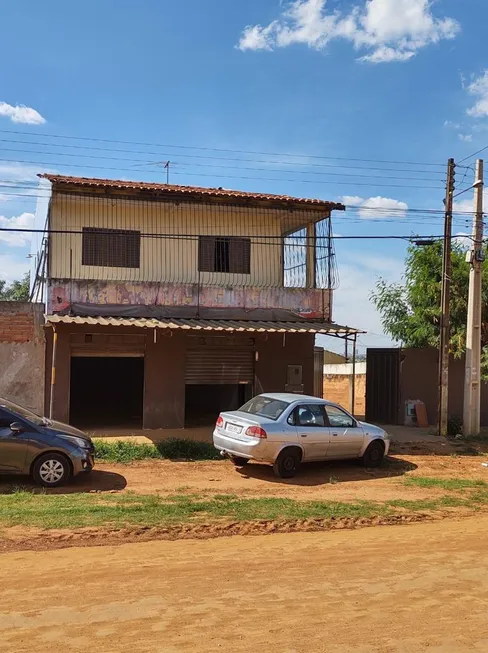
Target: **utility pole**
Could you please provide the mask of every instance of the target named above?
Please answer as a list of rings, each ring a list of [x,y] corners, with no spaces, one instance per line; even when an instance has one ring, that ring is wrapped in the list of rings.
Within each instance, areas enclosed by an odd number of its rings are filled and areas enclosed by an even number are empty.
[[[438,405],[438,435],[447,437],[448,411],[449,362],[450,346],[450,286],[452,270],[451,257],[452,225],[452,218],[455,172],[455,163],[452,157],[448,162],[445,207],[444,241],[443,248],[443,263],[441,297],[440,337]]]
[[[468,254],[470,266],[466,345],[466,356],[464,390],[464,401],[463,422],[465,435],[477,436],[480,432],[481,368],[481,333],[482,311],[482,264],[484,259],[483,244],[483,200],[484,178],[484,165],[483,160],[478,160],[476,165],[475,182],[473,186],[475,190],[475,211],[473,219],[473,238],[471,250]]]

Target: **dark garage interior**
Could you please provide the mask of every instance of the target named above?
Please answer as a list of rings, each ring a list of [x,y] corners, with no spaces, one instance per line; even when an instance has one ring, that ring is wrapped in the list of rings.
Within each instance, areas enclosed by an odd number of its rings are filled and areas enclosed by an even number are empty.
[[[219,413],[223,411],[236,410],[252,397],[252,384],[236,384],[232,385],[222,384],[187,384],[185,388],[185,427],[207,426],[215,423]]]
[[[144,383],[144,357],[71,357],[70,402],[70,421],[73,425],[81,427],[123,427],[142,428]]]

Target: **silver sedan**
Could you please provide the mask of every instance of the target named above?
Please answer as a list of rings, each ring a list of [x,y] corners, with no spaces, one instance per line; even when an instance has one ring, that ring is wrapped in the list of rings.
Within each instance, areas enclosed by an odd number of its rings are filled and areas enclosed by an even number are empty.
[[[383,429],[357,420],[339,405],[315,397],[282,393],[270,393],[256,396],[238,410],[219,414],[213,436],[214,445],[224,456],[228,456],[236,466],[242,466],[251,460],[273,464],[276,476],[283,478],[293,477],[302,462],[342,459],[360,459],[366,467],[377,467],[388,453],[390,444],[389,436]]]

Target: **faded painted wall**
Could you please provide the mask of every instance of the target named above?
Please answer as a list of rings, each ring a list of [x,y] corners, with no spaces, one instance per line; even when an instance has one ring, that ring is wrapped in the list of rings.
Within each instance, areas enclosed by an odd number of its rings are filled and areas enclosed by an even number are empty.
[[[43,305],[24,302],[0,302],[0,396],[21,404],[42,415],[44,406],[45,352]]]
[[[81,281],[68,281],[51,279],[48,291],[48,314],[68,310],[71,304],[162,306],[169,307],[241,308],[250,311],[257,309],[281,309],[293,312],[304,318],[331,320],[329,306],[329,293],[318,289],[276,288],[217,287],[205,286],[201,287],[196,284],[145,283],[121,283],[106,281],[94,281],[89,283]]]

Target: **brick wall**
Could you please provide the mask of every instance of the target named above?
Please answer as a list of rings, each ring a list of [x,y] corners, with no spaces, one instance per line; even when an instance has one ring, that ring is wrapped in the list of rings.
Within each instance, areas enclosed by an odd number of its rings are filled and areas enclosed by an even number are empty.
[[[0,302],[0,396],[24,405],[33,410],[42,413],[44,401],[45,347],[43,324],[43,305],[26,302]]]
[[[33,341],[36,337],[37,313],[35,308],[37,305],[24,302],[6,302],[0,302],[0,343],[24,343]]]
[[[328,400],[339,404],[348,410],[350,409],[350,397],[352,376],[348,375],[324,375],[324,398]],[[366,375],[361,374],[356,376],[356,381],[355,388],[356,392],[355,401],[355,416],[363,417],[365,413]]]

